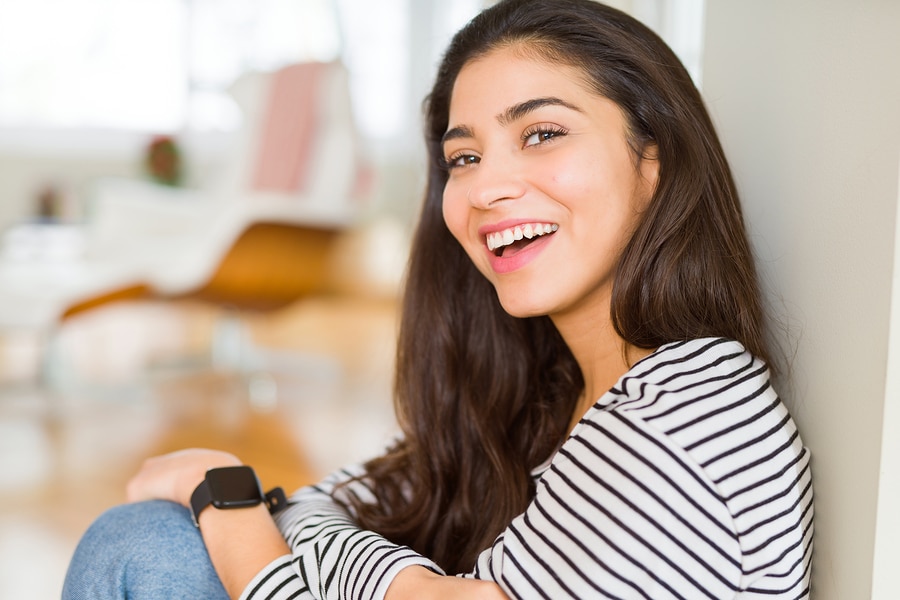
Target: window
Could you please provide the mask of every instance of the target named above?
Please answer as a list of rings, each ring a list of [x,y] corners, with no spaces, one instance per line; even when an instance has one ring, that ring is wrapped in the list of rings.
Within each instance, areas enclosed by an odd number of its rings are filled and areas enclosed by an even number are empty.
[[[656,31],[667,43],[678,56],[692,77],[696,85],[700,87],[702,80],[703,38],[704,28],[705,0],[631,0],[631,14]]]
[[[351,72],[351,85],[360,100],[355,108],[361,129],[368,138],[396,137],[412,121],[418,126],[418,100],[411,99],[414,61],[420,53],[411,50],[413,31],[424,31],[423,39],[442,46],[450,34],[482,7],[478,0],[446,2],[411,0],[132,0],[0,0],[0,128],[32,128],[107,129],[157,133],[182,131],[231,131],[239,125],[239,115],[226,90],[246,70],[271,70],[292,61],[343,59]],[[438,53],[436,46],[421,54],[433,59]],[[427,22],[412,27],[417,17]]]
[[[145,133],[192,132],[231,132],[239,125],[240,115],[226,90],[244,70],[271,70],[291,61],[343,59],[350,72],[356,118],[365,138],[392,141],[419,131],[419,108],[449,36],[491,1],[485,0],[153,0],[0,0],[0,129],[120,130]],[[666,37],[699,82],[704,0],[624,0],[618,3]]]
[[[137,123],[147,130],[175,128],[184,118],[187,70],[182,54],[187,24],[187,9],[180,0],[83,0],[76,2],[64,0],[0,0],[0,127],[133,128]]]

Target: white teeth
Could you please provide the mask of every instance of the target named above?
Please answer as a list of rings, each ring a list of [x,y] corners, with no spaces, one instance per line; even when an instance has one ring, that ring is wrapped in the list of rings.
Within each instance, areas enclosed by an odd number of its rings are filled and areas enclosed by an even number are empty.
[[[531,239],[557,231],[559,227],[557,224],[541,223],[530,223],[519,226],[517,226],[500,231],[487,234],[486,239],[487,246],[490,251],[494,251],[498,248],[509,245],[524,238]]]

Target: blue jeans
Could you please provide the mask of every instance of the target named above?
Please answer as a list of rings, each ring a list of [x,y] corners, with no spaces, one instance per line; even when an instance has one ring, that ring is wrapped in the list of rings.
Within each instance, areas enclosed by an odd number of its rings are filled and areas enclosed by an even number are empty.
[[[62,600],[106,600],[110,599],[153,600],[175,598],[192,598],[208,600],[228,600],[228,596],[213,568],[199,531],[193,524],[189,511],[181,505],[164,501],[150,501],[114,507],[101,515],[89,528],[77,546],[65,579]]]

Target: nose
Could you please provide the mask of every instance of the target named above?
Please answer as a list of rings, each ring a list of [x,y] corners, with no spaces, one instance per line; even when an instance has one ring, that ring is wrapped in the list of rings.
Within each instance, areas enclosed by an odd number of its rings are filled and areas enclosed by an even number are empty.
[[[513,162],[509,160],[490,160],[485,158],[477,167],[477,171],[469,182],[471,184],[466,191],[466,200],[473,207],[487,210],[499,202],[514,200],[521,197],[525,192],[526,187],[523,178]]]

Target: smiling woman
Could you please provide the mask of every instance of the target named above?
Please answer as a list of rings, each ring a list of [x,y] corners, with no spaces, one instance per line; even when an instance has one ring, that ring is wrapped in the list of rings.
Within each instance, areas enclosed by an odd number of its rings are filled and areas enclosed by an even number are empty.
[[[396,405],[403,436],[382,456],[299,490],[273,519],[260,489],[240,498],[211,498],[213,507],[252,501],[250,509],[218,510],[191,502],[193,489],[204,490],[241,463],[234,455],[198,450],[154,458],[134,477],[128,491],[136,504],[109,512],[89,531],[70,568],[69,598],[120,597],[178,581],[184,595],[243,598],[701,598],[808,598],[813,525],[810,455],[772,385],[756,273],[732,176],[703,102],[686,69],[658,36],[631,17],[592,0],[502,0],[476,17],[453,38],[426,103],[426,139],[430,160],[425,200],[410,255],[397,357]],[[159,522],[174,530],[144,557],[136,524]],[[155,557],[178,551],[190,558],[192,568],[178,572]],[[104,548],[104,541],[138,549],[123,556]]]
[[[516,317],[550,315],[563,333],[562,315],[577,307],[577,312],[565,318],[579,328],[585,313],[609,313],[613,267],[651,197],[658,176],[653,143],[634,154],[625,117],[616,104],[592,91],[574,67],[562,67],[530,55],[525,47],[513,46],[496,50],[464,66],[453,85],[448,133],[443,136],[443,155],[450,173],[443,195],[443,220],[479,270],[493,284],[504,310]],[[517,229],[538,222],[541,236],[528,239],[521,230],[519,244],[514,244]]]

